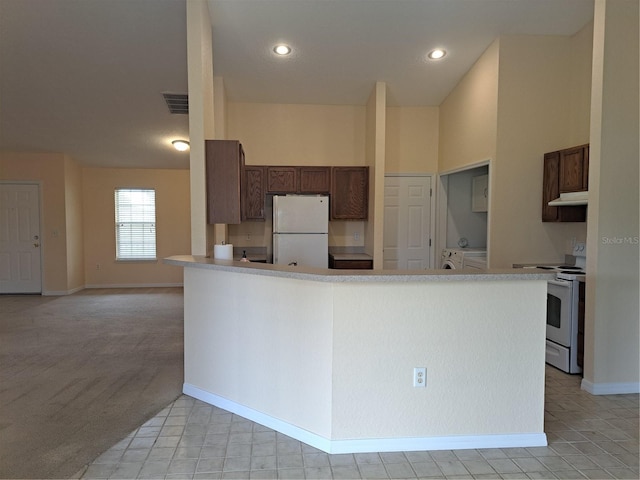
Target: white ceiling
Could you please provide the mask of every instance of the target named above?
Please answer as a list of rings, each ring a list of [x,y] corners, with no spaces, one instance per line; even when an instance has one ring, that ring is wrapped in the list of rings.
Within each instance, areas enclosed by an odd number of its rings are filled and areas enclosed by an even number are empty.
[[[593,0],[209,0],[214,42],[214,75],[223,76],[229,101],[364,105],[376,81],[386,81],[388,104],[405,106],[439,105],[486,48],[500,34],[573,35],[593,18]],[[171,150],[170,139],[188,137],[188,116],[169,114],[161,93],[187,93],[185,0],[0,0],[0,149],[12,151],[65,152],[84,165],[147,168],[188,168],[188,154]],[[271,50],[276,41],[291,44],[293,55],[276,59]],[[434,47],[445,47],[449,54],[439,62],[427,62],[424,55]]]

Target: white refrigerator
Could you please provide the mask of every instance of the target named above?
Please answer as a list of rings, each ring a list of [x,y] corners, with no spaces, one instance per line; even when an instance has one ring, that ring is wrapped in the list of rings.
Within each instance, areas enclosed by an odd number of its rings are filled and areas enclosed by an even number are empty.
[[[328,268],[328,240],[329,198],[324,196],[287,195],[285,196],[273,196],[273,263],[278,264],[325,268]]]

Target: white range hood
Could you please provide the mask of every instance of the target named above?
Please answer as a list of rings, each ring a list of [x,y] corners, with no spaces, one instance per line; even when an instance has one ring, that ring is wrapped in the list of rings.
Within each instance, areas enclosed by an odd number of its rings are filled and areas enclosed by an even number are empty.
[[[581,191],[579,192],[569,192],[560,194],[559,198],[553,200],[548,203],[549,206],[571,206],[588,205],[588,191]]]

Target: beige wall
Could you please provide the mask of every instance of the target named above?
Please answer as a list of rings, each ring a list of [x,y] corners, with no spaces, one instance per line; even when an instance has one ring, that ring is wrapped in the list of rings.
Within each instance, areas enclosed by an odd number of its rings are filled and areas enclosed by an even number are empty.
[[[585,369],[583,387],[593,393],[636,393],[640,392],[639,300],[639,187],[639,82],[639,11],[637,2],[605,1],[597,0],[594,18],[594,44],[590,172],[589,184],[590,192],[588,215],[588,250],[585,341]]]
[[[68,159],[62,154],[19,153],[4,152],[0,153],[0,180],[40,183],[41,205],[41,228],[42,266],[43,280],[42,289],[44,294],[68,294],[74,286],[69,284],[67,278],[67,227],[65,193],[65,173],[67,165],[72,165]],[[76,240],[75,230],[71,242]]]
[[[364,165],[365,161],[364,147],[365,137],[365,108],[360,106],[299,105],[235,103],[229,102],[227,106],[227,138],[240,140],[243,145],[247,164],[254,165]]]
[[[591,88],[593,40],[593,22],[590,22],[577,33],[569,39],[570,47],[572,53],[570,57],[570,104],[571,112],[569,136],[570,145],[580,145],[589,141],[591,106]]]
[[[368,220],[365,224],[366,231],[365,242],[365,252],[372,256],[374,269],[382,268],[383,254],[383,218],[384,196],[385,155],[386,107],[386,84],[382,82],[377,82],[372,90],[366,106],[366,164],[369,168],[369,187]]]
[[[494,268],[509,267],[514,263],[531,261],[536,262],[550,262],[563,261],[565,253],[571,253],[572,239],[584,241],[586,237],[586,223],[542,223],[541,218],[541,196],[544,153],[589,142],[588,118],[579,122],[571,120],[583,114],[589,103],[588,97],[573,95],[572,91],[589,91],[590,77],[574,75],[573,65],[588,63],[591,55],[591,44],[587,35],[582,35],[579,42],[568,37],[550,36],[508,36],[500,38],[499,69],[497,148],[495,160],[492,165],[491,222],[489,229],[491,264]]]
[[[182,269],[162,263],[162,258],[190,251],[191,242],[190,231],[190,194],[188,170],[117,169],[96,168],[84,168],[83,173],[83,207],[85,270],[85,279],[87,286],[94,287],[160,285],[182,285]],[[156,190],[157,255],[158,261],[152,262],[115,262],[114,192],[115,188],[152,188]]]
[[[385,169],[386,173],[433,173],[438,171],[439,107],[386,107],[386,140]]]
[[[440,106],[439,119],[439,172],[446,172],[495,158],[497,135],[497,123],[499,47],[500,43],[496,40],[492,43],[475,64]]]
[[[195,255],[205,255],[214,233],[207,224],[205,170],[205,139],[223,138],[216,136],[215,119],[213,63],[212,50],[212,32],[208,6],[206,0],[191,0],[186,2],[187,20],[187,52],[189,107],[190,173],[190,188],[192,197],[190,202],[191,228],[191,245],[189,251]]]
[[[589,142],[589,107],[590,77],[585,72],[590,69],[592,25],[588,25],[574,37],[542,36],[504,36],[492,44],[442,104],[440,110],[439,172],[448,172],[491,159],[490,180],[491,185],[488,242],[492,268],[509,268],[514,263],[564,261],[564,255],[571,252],[572,242],[586,240],[586,223],[542,223],[541,218],[542,162],[544,152]]]
[[[66,229],[67,273],[67,282],[69,290],[78,290],[84,288],[84,254],[83,225],[82,174],[82,169],[77,163],[68,157],[65,157],[65,207]]]
[[[365,165],[365,106],[346,106],[236,103],[228,102],[226,106],[227,116],[227,139],[239,139],[245,152],[246,163],[250,165],[315,165],[326,166]],[[245,222],[240,225],[229,225],[228,240],[236,246],[265,246],[266,242],[270,242],[268,222]],[[339,222],[330,223],[329,246],[364,246],[364,222]],[[359,240],[354,239],[354,232],[360,233]]]

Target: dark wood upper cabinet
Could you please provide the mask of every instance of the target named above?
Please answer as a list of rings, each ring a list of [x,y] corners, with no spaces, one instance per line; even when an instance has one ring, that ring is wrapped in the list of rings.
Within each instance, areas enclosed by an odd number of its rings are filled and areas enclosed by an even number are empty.
[[[332,167],[331,172],[331,220],[366,220],[368,215],[368,194],[369,188],[368,167]]]
[[[265,204],[267,194],[330,194],[331,220],[366,220],[368,213],[368,192],[369,188],[368,167],[287,166],[268,166],[246,165],[243,147],[238,140],[206,140],[205,148],[207,206],[207,221],[211,224],[238,224],[244,221],[265,221]]]
[[[241,177],[241,166],[244,162],[244,152],[238,140],[205,140],[205,159],[207,202],[207,219],[209,224],[239,224],[241,220],[241,196],[240,191]]]
[[[244,165],[242,171],[242,183],[241,187],[242,201],[242,220],[253,221],[265,221],[265,201],[266,197],[265,188],[265,167],[261,166],[248,166]]]
[[[587,145],[577,147],[563,150],[559,152],[560,158],[559,185],[560,193],[583,191],[588,191],[588,170],[589,148]]]
[[[297,193],[298,189],[298,171],[296,167],[278,166],[266,166],[267,178],[267,192],[276,194],[289,193]]]
[[[285,166],[266,166],[267,183],[266,190],[268,194],[285,194],[289,193],[304,194],[328,194],[330,191],[330,167]]]
[[[330,167],[299,167],[299,189],[300,193],[319,194],[330,193]]]
[[[548,202],[558,198],[561,193],[581,191],[586,191],[588,187],[588,168],[589,146],[585,145],[559,151],[549,152],[544,155],[543,174],[542,209],[542,222],[586,222],[586,206],[549,206]]]

